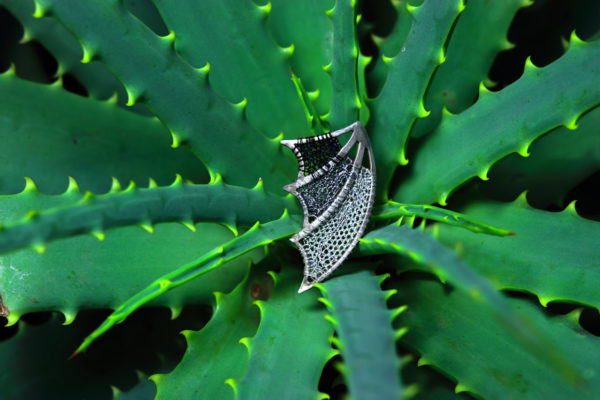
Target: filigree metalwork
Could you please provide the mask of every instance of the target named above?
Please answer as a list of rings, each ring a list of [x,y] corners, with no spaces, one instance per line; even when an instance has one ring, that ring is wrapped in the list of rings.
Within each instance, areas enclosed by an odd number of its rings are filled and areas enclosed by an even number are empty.
[[[292,150],[298,159],[299,169],[297,180],[283,188],[298,198],[304,213],[303,228],[289,240],[297,245],[303,257],[305,267],[304,278],[299,290],[300,293],[307,290],[330,275],[349,255],[364,232],[371,214],[375,193],[375,163],[367,133],[360,122],[356,122],[343,129],[317,136],[291,140],[282,140],[281,143]],[[352,133],[345,145],[341,145],[338,137],[347,133]],[[365,152],[369,155],[369,167],[362,166]],[[350,155],[355,147],[356,151],[353,160]]]

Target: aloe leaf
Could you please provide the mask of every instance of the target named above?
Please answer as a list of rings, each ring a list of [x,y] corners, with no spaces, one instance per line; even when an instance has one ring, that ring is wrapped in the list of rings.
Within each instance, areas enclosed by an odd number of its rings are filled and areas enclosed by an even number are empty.
[[[115,309],[133,294],[141,290],[156,277],[163,275],[195,260],[198,256],[233,238],[233,234],[226,228],[213,224],[195,224],[194,232],[180,224],[171,223],[158,225],[152,235],[136,227],[119,228],[113,231],[101,242],[90,236],[80,236],[58,241],[42,255],[27,249],[0,256],[0,294],[7,309],[2,315],[7,316],[9,324],[15,324],[23,314],[42,311],[59,311],[64,315],[65,323],[71,323],[82,309],[95,308]],[[246,270],[248,256],[258,261],[262,255],[261,250],[255,250],[247,256],[226,265],[154,300],[151,304],[169,307],[175,317],[186,303],[212,303],[214,291],[228,291],[241,281]]]
[[[570,385],[564,375],[558,373],[554,365],[539,357],[532,357],[530,350],[505,331],[500,321],[490,317],[489,312],[480,302],[474,302],[471,296],[462,291],[448,291],[438,282],[419,279],[406,279],[397,286],[399,302],[408,306],[407,310],[398,317],[399,322],[409,328],[401,340],[422,355],[418,365],[431,365],[441,370],[457,381],[456,392],[472,392],[489,399],[520,398],[543,398],[548,399],[591,398],[599,389],[597,354],[600,349],[600,340],[583,330],[577,322],[579,316],[577,312],[564,316],[549,317],[525,300],[510,300],[511,306],[519,309],[537,331],[545,332],[552,340],[552,348],[568,354],[583,380]]]
[[[271,11],[267,23],[271,33],[278,44],[283,47],[295,46],[290,62],[295,74],[302,79],[307,90],[316,96],[314,101],[320,115],[327,113],[330,109],[332,85],[330,76],[323,70],[323,66],[329,63],[332,57],[333,45],[333,26],[324,12],[332,7],[334,0],[325,1],[321,0],[304,0],[300,2],[291,2],[287,0],[271,0]]]
[[[600,169],[600,143],[598,139],[598,128],[600,124],[600,108],[598,106],[578,119],[578,129],[574,131],[563,127],[555,129],[534,142],[530,148],[531,155],[525,158],[517,154],[512,154],[496,163],[489,172],[490,180],[480,187],[483,192],[493,198],[505,200],[511,200],[527,189],[528,200],[537,207],[557,206],[563,208],[566,194],[589,176]]]
[[[149,380],[141,380],[138,384],[131,389],[124,392],[117,390],[113,389],[113,400],[132,400],[147,399],[151,399],[155,398],[156,392],[156,386]]]
[[[359,111],[361,107],[361,100],[358,94],[357,75],[357,66],[359,50],[356,41],[356,33],[355,29],[356,17],[355,1],[345,0],[337,0],[335,6],[326,12],[333,24],[333,60],[324,68],[331,75],[332,87],[331,109],[326,118],[332,130],[346,126],[359,119]]]
[[[369,90],[375,98],[380,92],[386,81],[388,70],[387,64],[383,61],[384,55],[386,59],[395,56],[400,52],[412,25],[413,20],[407,6],[408,0],[395,0],[390,2],[396,11],[396,20],[389,35],[382,37],[371,35],[371,37],[378,49],[380,57],[374,60],[374,64],[371,70],[367,72],[367,77],[369,84]]]
[[[511,231],[493,226],[479,221],[466,215],[442,208],[429,205],[408,204],[398,203],[389,200],[388,202],[375,208],[372,217],[374,220],[385,219],[397,219],[406,216],[423,218],[429,220],[442,222],[447,224],[464,228],[473,232],[482,233],[499,236],[505,236],[513,234]]]
[[[259,7],[251,1],[223,0],[208,0],[200,3],[193,0],[172,1],[168,0],[153,0],[166,23],[175,36],[174,43],[176,51],[192,65],[198,68],[210,63],[211,71],[209,75],[210,85],[232,103],[247,100],[245,113],[251,124],[269,137],[275,137],[282,133],[287,137],[307,137],[309,132],[302,110],[290,78],[290,68],[287,60],[295,48],[282,49],[276,45],[267,28],[266,21],[272,8],[269,4]]]
[[[111,103],[88,99],[65,91],[60,87],[29,82],[20,79],[9,73],[0,75],[0,138],[2,145],[0,152],[0,163],[2,167],[0,183],[0,193],[16,193],[23,189],[25,176],[33,178],[44,193],[59,193],[67,187],[70,175],[79,182],[81,189],[99,193],[107,192],[111,187],[111,176],[126,182],[133,181],[141,185],[146,185],[150,176],[163,185],[172,181],[176,173],[182,173],[185,178],[201,182],[207,179],[205,167],[186,149],[170,149],[167,131],[158,120],[127,112]]]
[[[403,181],[393,198],[400,201],[429,203],[437,201],[444,205],[449,194],[474,175],[486,180],[491,164],[514,151],[527,156],[529,147],[536,138],[557,126],[564,125],[573,129],[577,127],[575,123],[581,114],[598,104],[600,96],[600,76],[598,69],[600,54],[600,40],[585,43],[572,34],[570,48],[563,56],[544,68],[537,68],[528,60],[523,75],[518,81],[495,93],[490,93],[482,88],[477,103],[457,116],[447,115],[436,130],[426,139],[415,156],[411,174]]]
[[[160,277],[117,307],[101,325],[85,338],[74,354],[78,354],[86,349],[99,337],[113,326],[124,321],[132,312],[145,304],[167,292],[215,269],[256,248],[267,245],[276,240],[290,236],[299,230],[300,222],[290,217],[286,212],[280,219],[262,225],[257,222],[252,228],[243,234],[206,253],[201,257]]]
[[[169,35],[169,31],[165,24],[165,23],[156,7],[151,0],[123,0],[124,3],[127,9],[156,33],[161,36]]]
[[[210,170],[220,174],[229,182],[249,187],[263,176],[267,190],[282,193],[282,186],[287,183],[294,174],[294,164],[290,162],[291,155],[284,155],[277,140],[269,140],[254,128],[244,116],[245,102],[234,106],[215,92],[208,82],[208,65],[198,69],[191,66],[179,57],[174,50],[174,35],[160,38],[127,11],[120,2],[107,2],[100,0],[72,4],[54,0],[36,0],[36,16],[50,14],[57,19],[75,35],[84,49],[84,61],[99,59],[124,83],[129,97],[128,104],[143,102],[171,131],[174,148],[185,140]]]
[[[518,9],[531,4],[530,0],[507,0],[501,1],[469,0],[454,28],[447,47],[445,61],[438,69],[429,87],[425,101],[425,107],[430,113],[427,117],[416,121],[414,126],[410,133],[411,137],[419,137],[433,130],[439,123],[442,117],[442,107],[446,107],[451,113],[458,114],[474,103],[478,92],[479,84],[485,80],[498,52],[512,47],[506,36],[512,20]]]
[[[438,276],[442,282],[447,282],[468,294],[472,301],[480,304],[499,320],[506,332],[530,350],[532,354],[546,361],[569,379],[573,380],[578,379],[577,371],[564,353],[553,349],[547,338],[542,331],[535,330],[526,319],[522,318],[514,309],[510,307],[505,298],[491,285],[489,281],[461,262],[454,252],[444,247],[434,239],[417,229],[412,229],[405,225],[400,226],[393,224],[371,232],[360,240],[360,251],[364,254],[381,254],[390,253],[405,254],[417,262],[425,266]]]
[[[296,89],[297,94],[301,101],[303,106],[304,113],[313,135],[320,135],[326,132],[324,128],[319,114],[316,110],[314,105],[308,93],[304,87],[299,77],[297,77],[292,71],[292,80]]]
[[[599,264],[598,253],[598,237],[600,237],[600,223],[584,219],[576,213],[573,202],[566,210],[559,213],[539,210],[529,207],[523,194],[516,202],[508,203],[477,202],[467,207],[464,211],[476,218],[493,221],[509,226],[515,231],[516,235],[498,240],[492,236],[473,235],[463,230],[459,230],[441,225],[437,227],[440,241],[448,245],[461,247],[461,259],[502,288],[522,290],[536,294],[543,306],[554,300],[567,301],[590,305],[600,309],[599,279],[597,269]]]
[[[155,224],[162,222],[180,222],[193,225],[195,221],[220,222],[237,231],[237,225],[248,226],[258,221],[264,222],[277,218],[287,207],[296,207],[290,198],[284,199],[265,193],[260,182],[253,190],[226,185],[219,179],[208,185],[184,184],[179,176],[171,186],[139,189],[132,185],[122,191],[118,185],[108,194],[96,196],[89,193],[81,194],[73,180],[64,195],[54,196],[42,196],[30,180],[22,193],[12,196],[0,197],[3,215],[0,223],[4,224],[0,232],[0,253],[31,246],[42,252],[49,241],[81,234],[90,233],[102,239],[107,229],[133,225],[138,225],[151,232]],[[4,221],[26,213],[26,217],[20,221]]]
[[[300,269],[292,269],[286,265],[276,280],[276,285],[268,301],[257,301],[261,314],[261,321],[256,335],[241,342],[247,346],[250,360],[244,375],[239,379],[232,379],[227,382],[234,388],[237,399],[312,399],[323,398],[323,394],[318,392],[318,384],[324,365],[336,352],[330,347],[329,340],[333,332],[331,324],[325,320],[325,308],[318,305],[318,291],[309,291],[298,296],[297,289],[302,274]]]
[[[410,8],[413,19],[413,25],[400,53],[391,59],[387,59],[388,73],[387,79],[381,91],[371,104],[372,119],[368,127],[372,140],[374,154],[377,158],[378,172],[378,189],[382,198],[387,199],[387,192],[391,177],[398,164],[406,164],[405,144],[412,125],[417,118],[427,116],[422,100],[429,81],[436,67],[443,62],[444,56],[443,47],[452,25],[462,8],[462,0],[427,0],[422,6]]]
[[[318,285],[323,297],[322,302],[326,304],[331,314],[329,318],[337,333],[336,346],[340,350],[343,361],[342,367],[352,399],[397,399],[402,397],[402,388],[400,380],[399,362],[395,348],[395,333],[392,327],[392,321],[396,314],[387,309],[386,300],[389,294],[381,290],[379,279],[367,270],[356,273],[339,276]]]
[[[57,59],[58,65],[57,75],[61,76],[65,73],[71,73],[80,81],[92,97],[99,99],[107,99],[117,92],[120,101],[126,102],[126,96],[124,88],[108,69],[98,62],[83,64],[80,61],[83,55],[81,47],[73,35],[60,25],[50,20],[33,18],[35,6],[33,0],[0,0],[0,4],[6,8],[17,17],[24,27],[24,40],[38,40]]]
[[[464,400],[469,397],[465,397],[463,393],[455,393],[455,386],[450,379],[434,369],[426,365],[419,366],[417,357],[409,353],[402,356],[402,377],[405,387],[405,398],[412,400]]]
[[[215,293],[216,301],[215,311],[210,321],[199,331],[186,331],[182,332],[187,342],[186,352],[182,360],[174,370],[167,374],[155,375],[151,378],[157,385],[157,399],[196,399],[201,392],[203,398],[224,400],[234,398],[234,390],[224,382],[233,376],[242,376],[248,364],[248,353],[245,347],[240,343],[240,339],[255,335],[260,319],[258,308],[253,304],[256,299],[268,297],[270,278],[266,273],[258,274],[254,265],[251,272],[230,294]]]

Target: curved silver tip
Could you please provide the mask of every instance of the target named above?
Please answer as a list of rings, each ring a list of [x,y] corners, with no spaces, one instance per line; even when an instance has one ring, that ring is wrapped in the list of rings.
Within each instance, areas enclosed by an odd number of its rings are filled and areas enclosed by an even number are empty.
[[[298,293],[302,293],[312,288],[313,286],[313,284],[307,282],[307,278],[305,277],[302,282],[300,287],[298,291]]]

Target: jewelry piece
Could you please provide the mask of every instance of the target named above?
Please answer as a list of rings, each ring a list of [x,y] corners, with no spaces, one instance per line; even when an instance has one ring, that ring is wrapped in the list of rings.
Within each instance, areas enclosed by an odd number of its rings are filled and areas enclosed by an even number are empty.
[[[297,245],[304,259],[304,278],[298,292],[302,293],[331,274],[349,255],[363,234],[371,215],[375,194],[375,162],[367,134],[360,122],[356,122],[343,129],[317,136],[291,140],[283,140],[279,143],[291,149],[298,159],[299,169],[297,180],[283,188],[298,199],[303,209],[304,220],[302,229],[289,240]],[[352,134],[345,145],[341,146],[338,136],[351,132]],[[369,169],[363,165],[365,149],[369,157]],[[349,152],[356,146],[354,160],[350,159]]]

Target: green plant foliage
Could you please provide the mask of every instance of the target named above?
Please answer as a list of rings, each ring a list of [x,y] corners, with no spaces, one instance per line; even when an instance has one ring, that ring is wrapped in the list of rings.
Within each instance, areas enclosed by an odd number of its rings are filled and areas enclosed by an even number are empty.
[[[0,55],[0,323],[0,399],[339,399],[555,399],[600,397],[598,362],[600,319],[597,185],[600,172],[600,38],[600,3],[589,0],[568,2],[464,0],[206,0],[0,0],[0,26],[8,32]],[[301,228],[302,214],[296,200],[281,188],[297,177],[297,161],[278,141],[338,130],[359,119],[368,130],[377,167],[377,194],[371,222],[351,260],[314,289],[298,295],[303,266],[297,250],[287,239]]]
[[[538,360],[533,358],[515,341],[508,338],[499,324],[476,302],[460,291],[446,292],[440,283],[424,279],[408,279],[398,286],[399,301],[408,305],[407,310],[399,316],[399,323],[410,327],[403,340],[420,354],[419,365],[431,365],[441,369],[457,381],[456,392],[470,391],[488,398],[586,398],[593,397],[592,393],[598,393],[598,366],[596,359],[600,339],[584,331],[578,324],[579,312],[575,311],[568,315],[550,318],[541,313],[534,305],[522,300],[513,300],[514,306],[519,308],[538,329],[549,333],[555,346],[564,350],[581,372],[582,380],[572,385],[562,385],[563,378]],[[490,356],[494,358],[494,363],[489,363]]]
[[[339,367],[346,377],[351,396],[355,398],[398,398],[401,393],[399,370],[399,362],[395,353],[395,333],[390,322],[405,308],[401,307],[393,311],[388,310],[385,299],[396,291],[385,293],[381,289],[377,278],[367,271],[362,271],[357,273],[336,277],[318,286],[324,297],[320,300],[329,307],[330,314],[329,318],[336,330],[337,337],[334,343],[341,353],[344,363]],[[362,300],[358,304],[355,300],[357,296]]]
[[[600,284],[597,269],[600,263],[595,245],[596,239],[600,234],[600,228],[596,222],[578,217],[574,202],[561,212],[551,212],[534,209],[529,206],[523,193],[514,203],[505,203],[497,204],[480,202],[465,209],[470,215],[486,220],[500,221],[511,226],[517,234],[506,238],[501,243],[490,236],[463,234],[464,230],[450,229],[443,225],[438,226],[440,240],[447,245],[460,247],[460,254],[463,260],[500,287],[507,289],[517,289],[531,292],[538,296],[541,304],[545,306],[551,301],[564,300],[592,306],[600,310],[600,297],[597,289]]]

